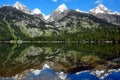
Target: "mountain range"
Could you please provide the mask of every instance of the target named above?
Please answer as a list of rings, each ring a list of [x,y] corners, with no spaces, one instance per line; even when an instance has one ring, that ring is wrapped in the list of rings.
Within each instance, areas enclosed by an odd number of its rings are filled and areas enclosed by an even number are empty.
[[[100,14],[100,13],[103,13],[103,14],[113,14],[113,15],[120,15],[120,13],[116,11],[114,12],[105,7],[103,4],[100,4],[96,8],[89,10],[89,12],[86,13],[91,13],[91,14]],[[31,11],[23,4],[21,2],[17,2],[12,6],[15,7],[17,9],[21,10],[22,11],[28,14],[42,14],[44,17],[47,17],[45,16],[46,15],[41,12],[41,10],[38,9],[38,8],[35,8],[33,11]],[[64,12],[65,10],[68,10],[67,7],[65,4],[62,4],[60,6],[58,6],[58,8],[56,8],[56,10],[52,13],[57,12],[57,13]],[[84,11],[81,11],[82,10],[76,9],[76,11],[78,11],[78,12],[83,12],[84,13]],[[52,15],[52,14],[51,14]],[[50,16],[50,15],[49,16]],[[46,19],[46,18],[45,19]]]
[[[85,39],[87,36],[87,40],[98,39],[113,39],[118,40],[119,35],[120,21],[120,13],[111,11],[112,10],[107,9],[104,5],[100,4],[95,8],[90,10],[89,12],[83,12],[77,9],[75,10],[69,10],[65,4],[62,4],[56,8],[57,9],[53,11],[51,15],[47,16],[41,12],[42,11],[37,8],[36,8],[32,11],[31,11],[23,4],[19,2],[17,2],[12,6],[4,6],[0,7],[0,26],[1,32],[0,30],[1,35],[0,36],[0,40],[29,40],[29,38],[31,38],[40,37],[36,39],[38,40],[42,39],[40,38],[41,36],[43,40],[44,38],[42,37],[48,37],[53,36],[50,38],[57,40],[57,38],[60,38],[60,40],[65,40],[65,38],[61,36],[65,36],[67,37],[71,40],[80,39]],[[107,38],[106,36],[105,36],[107,32],[105,33],[104,34],[104,30],[110,32],[114,37]],[[100,29],[99,33],[98,33],[96,29]],[[71,39],[70,37],[71,35],[75,37]],[[92,38],[90,37],[94,35],[96,37]],[[78,35],[77,38],[73,35]],[[109,37],[111,34],[108,33]],[[97,33],[96,34],[96,35],[93,34]],[[5,33],[7,34],[4,34]]]
[[[67,6],[65,4],[61,4],[60,7],[59,5],[57,9],[56,7],[56,9],[51,15],[47,15],[47,17],[44,13],[40,12],[42,11],[40,10],[37,8],[36,8],[32,11],[31,11],[23,4],[19,2],[17,2],[12,6],[15,7],[17,9],[18,9],[28,14],[32,14],[33,15],[38,14],[36,15],[41,14],[42,14],[45,20],[53,21],[55,19],[49,16],[55,15],[53,17],[57,14],[55,13],[59,14],[62,13],[66,10],[68,10]],[[102,14],[116,15],[120,15],[120,13],[116,11],[114,12],[105,7],[103,4],[99,4],[98,6],[93,9],[89,10],[89,12],[85,12],[88,13],[95,15]],[[76,11],[86,13],[83,11],[82,11],[78,9],[76,9]]]

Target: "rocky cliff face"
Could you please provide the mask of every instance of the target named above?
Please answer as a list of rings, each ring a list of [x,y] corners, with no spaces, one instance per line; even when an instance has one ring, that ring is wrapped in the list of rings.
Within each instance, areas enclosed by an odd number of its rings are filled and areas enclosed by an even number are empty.
[[[12,7],[8,6],[3,6],[5,7],[0,8],[0,17],[1,21],[5,21],[9,24],[10,28],[9,27],[10,30],[13,29],[16,36],[19,36],[21,32],[21,34],[24,34],[28,36],[32,36],[31,37],[36,35],[38,33],[38,29],[43,25],[42,24],[46,23],[43,21],[43,19],[42,15],[30,15],[23,12],[22,11]],[[13,34],[13,32],[10,33]],[[39,25],[40,23],[41,25]],[[2,25],[1,27],[3,27]],[[17,30],[19,31],[16,31]],[[39,34],[40,36],[40,33]]]
[[[116,25],[120,25],[120,13],[116,12],[114,12],[105,7],[104,5],[100,4],[95,8],[90,10],[89,13],[95,16],[108,22]]]
[[[53,12],[49,18],[48,21],[52,22],[53,21],[57,21],[61,19],[67,15],[67,8],[65,4],[62,4],[54,11]]]
[[[92,14],[95,16],[108,22],[116,25],[120,25],[120,15],[108,14],[104,14],[100,13],[98,14]]]
[[[31,12],[25,5],[20,2],[16,2],[13,6],[15,8],[24,12],[28,14],[31,14]]]

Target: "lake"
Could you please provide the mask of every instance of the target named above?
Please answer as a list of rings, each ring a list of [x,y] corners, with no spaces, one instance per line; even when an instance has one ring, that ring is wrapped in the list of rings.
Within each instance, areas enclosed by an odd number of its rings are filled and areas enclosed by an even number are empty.
[[[98,80],[104,76],[105,77],[107,77],[103,74],[107,73],[108,75],[112,73],[118,74],[118,76],[120,75],[119,71],[120,67],[120,44],[112,43],[82,43],[76,42],[78,43],[72,42],[52,43],[38,43],[33,42],[31,43],[25,43],[21,44],[13,43],[1,43],[0,46],[0,77],[1,75],[0,80],[45,80],[49,79],[50,80]],[[97,71],[101,72],[100,73],[98,76],[97,72],[98,73]],[[86,79],[81,79],[84,77],[86,77]],[[83,75],[89,75],[87,76],[81,76]],[[109,78],[106,78],[106,80],[109,80]]]

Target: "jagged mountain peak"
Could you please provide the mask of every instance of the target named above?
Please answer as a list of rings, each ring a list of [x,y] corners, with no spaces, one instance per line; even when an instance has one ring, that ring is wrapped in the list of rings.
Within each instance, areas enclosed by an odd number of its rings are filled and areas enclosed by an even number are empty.
[[[25,6],[25,5],[18,1],[12,6],[15,7],[16,9],[20,9],[27,6]]]
[[[96,14],[101,13],[108,14],[112,14],[112,11],[107,8],[102,4],[99,4],[98,6],[93,9],[92,9],[88,12]]]
[[[110,10],[102,4],[100,4],[96,7],[99,8],[101,8],[105,10]]]
[[[50,16],[48,21],[52,22],[53,21],[57,21],[64,17],[66,15],[65,11],[67,11],[67,7],[64,3],[60,5],[59,4],[58,9],[57,7],[55,11],[53,11],[53,12]]]
[[[25,5],[18,1],[14,4],[19,4],[17,5],[21,4],[19,5]]]
[[[68,9],[67,8],[67,7],[64,3],[59,6],[58,7],[55,11],[59,11],[62,12]]]
[[[22,11],[28,14],[30,14],[31,13],[29,9],[23,4],[21,2],[17,1],[13,6],[14,7],[17,9]]]
[[[48,20],[50,16],[51,15],[43,15],[45,20]]]
[[[111,11],[111,10],[106,7],[102,4],[99,4],[98,6],[93,9],[90,10],[89,13],[96,14],[100,13],[107,14],[111,14],[120,15],[120,13]]]
[[[77,9],[74,10],[78,12],[83,12],[81,10],[77,8]]]
[[[37,8],[35,8],[32,12],[32,14],[42,14],[41,10]]]
[[[75,11],[83,13],[88,13],[88,12],[80,10],[78,7],[76,10],[75,8]]]
[[[36,8],[31,12],[32,15],[36,14],[37,15],[42,15],[45,20],[47,20],[48,19],[50,15],[46,15],[43,13],[42,13],[40,9]]]

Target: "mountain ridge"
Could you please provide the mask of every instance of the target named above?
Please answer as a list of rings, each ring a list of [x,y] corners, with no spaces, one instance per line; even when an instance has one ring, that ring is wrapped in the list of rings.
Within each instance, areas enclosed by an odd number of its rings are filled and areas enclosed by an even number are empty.
[[[98,14],[100,13],[107,14],[120,15],[120,13],[116,12],[114,12],[106,7],[102,4],[99,4],[98,6],[94,8],[89,10],[89,13]]]
[[[69,9],[68,9],[66,5],[64,3],[60,5],[56,8],[57,9],[53,11],[50,15],[46,15],[43,13],[42,13],[40,9],[36,8],[34,10],[32,11],[28,10],[30,9],[28,8],[23,4],[22,3],[17,1],[13,6],[14,7],[17,9],[18,9],[28,14],[34,14],[32,15],[36,14],[35,12],[32,12],[36,9],[37,9],[37,14],[37,15],[42,14],[45,20],[49,21],[51,21],[49,20],[54,21],[54,18],[49,17],[52,16],[54,13],[62,13],[67,10],[71,10]],[[116,11],[112,11],[106,7],[102,4],[97,5],[95,8],[89,10],[87,13],[93,14],[97,14],[95,15],[100,14],[105,14],[116,15],[120,15],[120,13]],[[74,9],[79,12],[85,13],[87,12],[84,12],[78,9]],[[38,13],[38,11],[39,11],[39,12]],[[61,14],[59,14],[59,15],[60,15]]]
[[[22,11],[28,14],[31,14],[31,12],[27,7],[27,6],[22,3],[17,1],[13,6],[14,7],[17,9]]]
[[[103,8],[103,9],[108,11],[108,14],[116,14],[116,15],[120,15],[120,13],[116,11],[113,11],[107,8],[106,6],[103,5],[103,4],[98,4],[95,8],[89,10],[88,13],[91,12],[93,10],[95,11],[97,9]],[[66,5],[63,3],[59,5],[59,6],[56,8],[57,11],[60,11],[63,12],[63,11],[68,9]],[[13,5],[13,7],[17,7],[18,8],[19,5],[21,5],[25,7],[27,6],[21,3],[22,3],[17,1],[16,3]],[[103,13],[103,12],[99,12],[99,11],[95,13]],[[82,12],[81,10],[78,10]],[[39,9],[41,11],[39,8],[36,8]],[[18,6],[17,6],[18,5]],[[95,9],[95,10],[94,9]],[[54,10],[55,11],[55,10]]]
[[[29,37],[31,41],[31,39],[40,40],[38,39],[47,40],[46,38],[48,38],[50,40],[57,40],[55,39],[65,40],[69,38],[70,38],[69,40],[77,39],[78,40],[84,39],[84,38],[88,40],[90,38],[90,40],[93,39],[87,36],[88,37],[83,37],[83,34],[85,36],[89,34],[89,35],[93,35],[93,32],[96,33],[96,30],[94,32],[94,29],[96,29],[103,30],[99,33],[96,34],[99,35],[99,38],[103,37],[101,34],[105,36],[104,32],[102,31],[107,30],[105,31],[110,30],[109,32],[111,32],[115,34],[118,34],[117,29],[120,28],[120,26],[115,25],[111,23],[109,23],[105,20],[98,18],[91,14],[79,12],[74,10],[66,10],[62,12],[54,13],[52,17],[54,17],[54,20],[52,21],[48,21],[44,20],[43,15],[41,14],[36,14],[34,15],[28,14],[20,10],[10,6],[5,6],[1,8],[0,9],[0,27],[1,29],[5,29],[7,28],[10,33],[11,34],[13,38],[11,39],[19,40],[27,40],[23,38],[25,38],[29,39]],[[118,39],[117,36],[117,35],[113,36],[112,36],[114,40]],[[4,36],[5,35],[0,35],[0,41]],[[1,34],[6,33],[6,31],[3,32],[3,31],[4,30],[0,31]],[[76,38],[72,35],[78,35]],[[6,23],[7,24],[3,24],[2,21]],[[67,38],[63,37],[65,36],[69,37]],[[98,39],[97,36],[94,39]],[[77,34],[81,34],[82,36],[81,36]],[[85,32],[83,31],[87,31],[88,32]],[[6,26],[6,28],[3,27]],[[111,38],[111,37],[109,38],[110,40]],[[10,41],[11,38],[9,38]],[[93,31],[91,31],[92,29]],[[74,37],[71,37],[72,36]],[[41,38],[42,37],[44,38]]]

